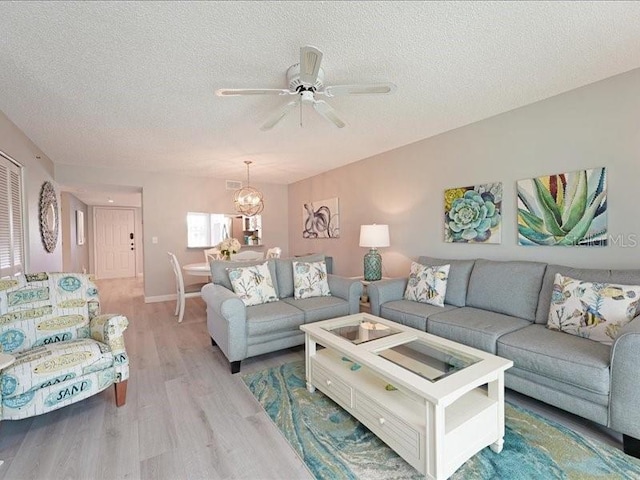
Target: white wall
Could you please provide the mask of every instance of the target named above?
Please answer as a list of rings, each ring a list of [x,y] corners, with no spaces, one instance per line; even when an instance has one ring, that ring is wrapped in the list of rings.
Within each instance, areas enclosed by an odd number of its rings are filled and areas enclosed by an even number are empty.
[[[61,183],[69,185],[99,183],[110,185],[134,186],[142,188],[142,206],[145,298],[158,297],[175,293],[174,277],[167,256],[167,250],[175,253],[181,264],[204,262],[203,249],[187,249],[186,215],[188,211],[226,213],[233,213],[232,191],[225,190],[225,179],[181,176],[174,174],[166,174],[128,171],[125,176],[122,171],[96,168],[79,168],[75,166],[56,165],[56,179]],[[263,243],[267,246],[280,246],[286,254],[288,247],[287,186],[255,183],[251,185],[264,192],[266,210],[262,213],[263,225]],[[186,278],[187,282],[203,281],[201,278]],[[158,244],[152,243],[153,236],[158,238]]]
[[[389,223],[392,247],[381,249],[385,276],[402,276],[407,274],[411,260],[423,254],[453,258],[520,259],[559,263],[568,265],[619,268],[640,268],[640,245],[631,246],[634,238],[640,242],[640,218],[637,195],[640,176],[640,68],[630,72],[485,120],[360,161],[290,185],[289,196],[290,251],[294,253],[323,252],[334,256],[334,272],[347,275],[362,275],[362,258],[368,249],[358,247],[360,224]],[[521,247],[517,245],[516,208],[516,180],[589,168],[608,166],[608,214],[610,235],[623,239],[626,244],[604,247]],[[443,195],[445,189],[498,181],[504,183],[502,244],[498,245],[446,244],[443,240]],[[340,198],[341,238],[336,240],[304,240],[301,234],[301,207],[305,201],[327,199],[336,196]]]
[[[46,181],[51,181],[54,185],[58,199],[58,215],[60,215],[60,193],[53,179],[54,171],[54,166],[52,162],[4,113],[0,111],[0,149],[23,166],[24,177],[26,227],[25,236],[25,247],[27,262],[27,272],[52,271],[62,271],[62,251],[61,247],[62,235],[58,235],[58,244],[53,253],[46,252],[41,240],[39,228],[39,197],[42,184]]]

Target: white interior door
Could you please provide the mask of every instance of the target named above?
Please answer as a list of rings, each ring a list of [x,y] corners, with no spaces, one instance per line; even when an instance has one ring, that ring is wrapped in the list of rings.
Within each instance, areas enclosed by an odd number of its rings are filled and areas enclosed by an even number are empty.
[[[136,273],[135,238],[135,215],[133,209],[120,209],[95,207],[95,237],[96,271],[97,277],[102,279],[113,278],[134,277]]]

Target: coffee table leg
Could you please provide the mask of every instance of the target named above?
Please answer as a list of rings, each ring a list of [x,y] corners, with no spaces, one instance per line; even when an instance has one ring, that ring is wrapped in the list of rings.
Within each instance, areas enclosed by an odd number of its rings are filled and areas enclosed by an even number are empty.
[[[491,444],[490,447],[493,452],[498,453],[502,451],[504,443],[504,433],[505,429],[504,418],[504,373],[500,372],[495,380],[488,383],[488,396],[497,402],[497,415],[498,431],[500,436],[497,441]]]
[[[503,450],[504,440],[505,439],[501,438],[497,441],[490,445],[491,450],[496,453],[499,454]]]
[[[315,387],[312,385],[310,376],[311,374],[311,357],[315,355],[316,351],[316,342],[310,337],[309,333],[305,333],[305,368],[306,384],[307,390],[311,393],[315,393]]]

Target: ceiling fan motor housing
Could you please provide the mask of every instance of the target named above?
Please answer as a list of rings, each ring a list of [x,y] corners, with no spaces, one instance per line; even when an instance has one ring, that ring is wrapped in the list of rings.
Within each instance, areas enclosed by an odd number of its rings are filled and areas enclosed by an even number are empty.
[[[293,92],[299,91],[303,89],[309,88],[313,91],[321,90],[324,86],[323,79],[324,81],[324,72],[322,68],[319,69],[317,79],[313,85],[305,84],[300,81],[300,65],[301,64],[297,63],[288,68],[286,76],[289,87],[289,89]]]

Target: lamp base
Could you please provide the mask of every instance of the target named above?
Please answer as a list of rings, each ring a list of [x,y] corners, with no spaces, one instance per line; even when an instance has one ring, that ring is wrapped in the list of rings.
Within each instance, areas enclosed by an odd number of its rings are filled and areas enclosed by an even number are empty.
[[[382,259],[376,248],[371,248],[369,252],[364,256],[364,281],[376,281],[381,279],[382,275]]]

